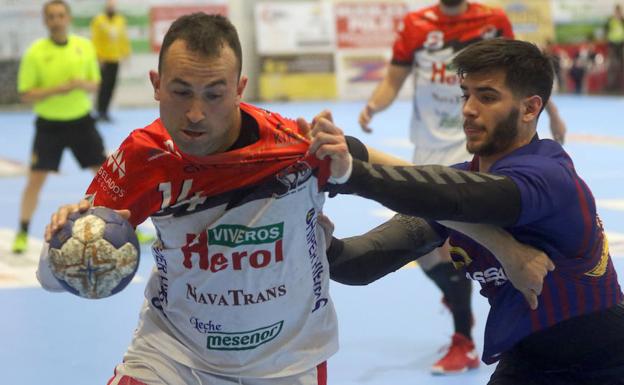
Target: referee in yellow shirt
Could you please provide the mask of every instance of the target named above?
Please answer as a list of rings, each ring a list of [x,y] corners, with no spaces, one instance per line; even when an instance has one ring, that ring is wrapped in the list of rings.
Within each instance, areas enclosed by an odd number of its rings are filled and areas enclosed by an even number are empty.
[[[34,112],[36,116],[36,132],[32,150],[31,167],[22,199],[20,215],[20,227],[12,248],[14,253],[23,253],[27,248],[27,238],[29,223],[37,205],[39,194],[49,172],[58,170],[62,154],[65,148],[70,148],[82,168],[91,168],[95,173],[106,158],[103,143],[90,114],[92,107],[89,93],[95,92],[99,85],[100,75],[93,44],[87,39],[67,33],[71,18],[71,13],[68,4],[62,0],[49,0],[43,7],[44,22],[49,32],[49,37],[38,39],[28,48],[21,61],[18,76],[18,91],[23,102],[34,104]]]
[[[92,40],[95,47],[97,56],[100,63],[102,81],[97,98],[97,103],[98,119],[109,122],[111,120],[108,111],[110,103],[116,83],[119,66],[120,61],[127,57],[131,51],[128,37],[125,17],[117,12],[114,0],[106,0],[105,12],[94,17],[91,23],[91,28]]]

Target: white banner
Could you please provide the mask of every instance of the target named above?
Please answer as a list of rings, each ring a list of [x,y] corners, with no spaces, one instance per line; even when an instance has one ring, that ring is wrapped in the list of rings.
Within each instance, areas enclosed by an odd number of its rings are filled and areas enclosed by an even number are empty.
[[[257,52],[261,55],[291,54],[306,53],[328,53],[333,52],[335,45],[335,36],[333,18],[333,5],[326,1],[300,1],[287,3],[279,2],[269,2],[257,3],[255,9],[256,38]]]
[[[552,1],[553,15],[555,23],[588,22],[605,22],[608,17],[613,14],[613,10],[616,4],[622,3],[621,0],[555,0]]]

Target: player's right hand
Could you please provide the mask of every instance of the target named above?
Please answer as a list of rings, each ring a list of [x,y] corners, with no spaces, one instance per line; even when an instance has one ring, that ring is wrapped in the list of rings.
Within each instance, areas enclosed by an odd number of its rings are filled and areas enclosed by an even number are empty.
[[[53,234],[55,233],[64,226],[69,215],[75,212],[85,212],[91,207],[91,203],[87,199],[82,199],[77,203],[64,205],[60,207],[56,212],[52,214],[50,222],[45,229],[44,238],[46,242],[49,242]],[[114,210],[127,220],[131,214],[129,210]]]
[[[367,103],[363,110],[360,113],[358,121],[363,131],[367,133],[372,133],[373,130],[369,127],[370,122],[375,112],[374,106],[370,103]]]
[[[330,165],[331,178],[341,179],[348,175],[352,167],[352,160],[343,131],[333,123],[331,113],[325,111],[316,116],[313,121],[311,134],[312,140],[308,152],[315,155],[319,159],[329,158],[331,160]]]

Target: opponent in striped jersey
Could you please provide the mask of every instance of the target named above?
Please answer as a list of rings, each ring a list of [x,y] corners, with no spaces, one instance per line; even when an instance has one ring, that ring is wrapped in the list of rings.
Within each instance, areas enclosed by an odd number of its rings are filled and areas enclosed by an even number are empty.
[[[469,159],[461,126],[461,95],[456,74],[448,67],[452,59],[462,48],[481,40],[496,37],[513,38],[511,23],[502,10],[462,0],[442,0],[437,4],[406,14],[393,46],[392,60],[382,81],[371,96],[360,116],[359,121],[364,131],[370,131],[369,124],[373,114],[384,109],[392,103],[408,76],[412,72],[414,88],[410,135],[410,139],[414,146],[413,164],[436,164],[449,165]],[[427,276],[436,284],[443,294],[443,303],[447,305],[453,316],[454,334],[448,352],[430,367],[434,374],[456,373],[477,367],[479,362],[474,356],[474,344],[472,340],[472,325],[474,321],[471,306],[471,283],[453,269],[447,243],[421,258],[419,264]]]
[[[519,241],[543,250],[555,262],[553,272],[546,257],[526,258],[485,248],[455,230],[458,224],[445,221],[441,225],[416,218],[398,217],[363,236],[332,243],[332,277],[354,283],[369,282],[409,261],[411,254],[421,255],[449,236],[453,261],[472,279],[478,281],[491,306],[486,326],[483,359],[488,364],[500,361],[488,385],[561,384],[609,385],[619,383],[624,376],[624,299],[591,191],[578,175],[570,158],[557,142],[539,139],[536,134],[537,120],[550,96],[554,75],[551,61],[533,44],[513,40],[493,39],[474,44],[462,51],[453,61],[460,75],[463,98],[464,130],[469,151],[476,155],[472,161],[450,168],[438,166],[408,167],[374,166],[355,160],[350,168],[348,159],[332,153],[332,170],[352,170],[350,178],[343,172],[332,176],[347,181],[343,191],[374,199],[401,213],[430,219],[488,223],[502,226]],[[317,138],[311,148],[332,152]],[[364,253],[372,243],[378,253]],[[331,129],[317,124],[316,131]]]

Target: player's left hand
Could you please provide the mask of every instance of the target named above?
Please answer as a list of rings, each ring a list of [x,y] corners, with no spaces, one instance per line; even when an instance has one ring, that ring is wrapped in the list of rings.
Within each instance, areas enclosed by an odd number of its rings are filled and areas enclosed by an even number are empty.
[[[312,139],[309,152],[315,154],[319,159],[323,159],[327,157],[331,159],[330,171],[333,178],[338,179],[346,175],[351,167],[352,158],[351,158],[343,131],[333,123],[332,117],[330,111],[324,111],[315,117],[312,123],[312,129],[311,133]]]
[[[327,249],[329,249],[335,227],[333,222],[326,216],[322,213],[319,213],[318,217],[317,218],[317,222],[321,227],[323,231],[325,236],[326,244]]]
[[[85,199],[81,199],[78,203],[62,205],[52,215],[50,221],[45,227],[44,238],[47,243],[52,239],[52,235],[62,228],[65,224],[69,215],[75,212],[85,212],[92,207],[90,202]],[[130,219],[131,213],[129,210],[123,209],[125,210],[114,210],[126,220]]]
[[[535,310],[538,306],[538,297],[542,291],[544,279],[549,272],[554,270],[555,266],[551,259],[542,251],[528,245],[517,242],[515,246],[507,249],[505,259],[501,263],[507,276],[515,288],[523,294],[531,309]]]

